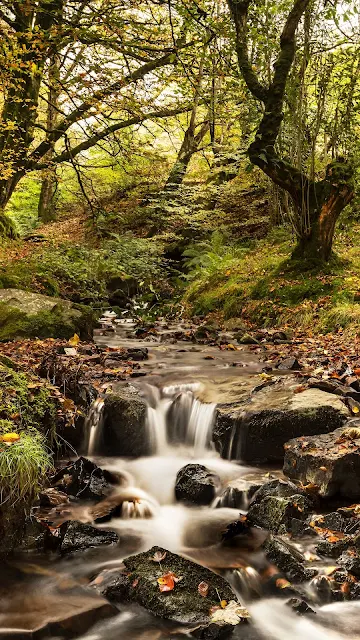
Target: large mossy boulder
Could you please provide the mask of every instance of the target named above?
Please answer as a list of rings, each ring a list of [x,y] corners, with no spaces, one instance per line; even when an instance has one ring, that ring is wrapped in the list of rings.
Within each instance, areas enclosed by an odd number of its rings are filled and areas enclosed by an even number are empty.
[[[343,425],[350,415],[348,410],[339,397],[316,389],[308,389],[300,393],[294,393],[291,389],[286,387],[286,382],[280,382],[255,394],[249,401],[218,406],[213,438],[216,447],[222,457],[250,462],[275,462],[282,461],[284,456],[284,445],[287,441],[302,435],[310,436],[333,431]]]
[[[229,585],[223,578],[192,562],[168,551],[154,547],[147,552],[132,556],[124,559],[124,571],[113,572],[104,578],[98,589],[101,594],[114,603],[135,602],[147,609],[153,615],[184,624],[210,624],[210,607],[219,606],[219,599],[228,601],[237,600]],[[172,588],[168,591],[160,591],[158,579],[170,573],[175,577],[174,584],[169,579],[169,583]],[[203,596],[201,592],[201,584],[203,584]]]
[[[140,396],[135,388],[130,385],[123,389],[106,396],[104,404],[103,423],[102,434],[98,443],[98,452],[104,454],[114,456],[136,457],[149,454],[150,450],[150,444],[148,434],[146,427],[147,411],[147,406],[145,401]]]
[[[21,290],[17,289],[0,289],[0,341],[4,341],[24,337],[43,337],[68,338],[77,333],[83,338],[91,338],[95,319],[95,315],[91,308],[84,305],[75,304],[70,301]]]

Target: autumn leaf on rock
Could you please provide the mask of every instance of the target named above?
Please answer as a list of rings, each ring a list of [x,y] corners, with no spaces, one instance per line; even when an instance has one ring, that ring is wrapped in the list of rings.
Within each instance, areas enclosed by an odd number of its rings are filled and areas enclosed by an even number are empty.
[[[161,562],[166,558],[167,553],[166,551],[162,552],[160,551],[156,551],[152,557],[152,561],[160,563]]]
[[[169,572],[157,579],[157,581],[159,585],[160,592],[168,592],[173,590],[175,585],[176,580],[176,576],[173,572]]]
[[[209,584],[203,581],[198,586],[198,590],[199,594],[203,597],[207,597],[209,590]]]
[[[68,343],[71,347],[75,347],[79,344],[80,340],[79,335],[75,333],[72,337],[72,338],[69,339]]]

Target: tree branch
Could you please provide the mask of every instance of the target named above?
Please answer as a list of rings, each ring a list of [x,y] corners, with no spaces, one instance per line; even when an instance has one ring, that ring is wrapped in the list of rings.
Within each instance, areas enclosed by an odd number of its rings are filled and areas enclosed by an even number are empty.
[[[145,122],[147,120],[152,120],[158,118],[162,118],[174,116],[192,109],[192,104],[187,104],[171,109],[164,109],[162,110],[139,115],[124,121],[118,122],[99,131],[89,138],[76,146],[72,148],[68,148],[60,154],[52,158],[52,163],[59,163],[71,160],[77,156],[81,152],[93,147],[100,141],[119,130]],[[26,169],[35,170],[44,169],[49,165],[46,163],[29,162]]]

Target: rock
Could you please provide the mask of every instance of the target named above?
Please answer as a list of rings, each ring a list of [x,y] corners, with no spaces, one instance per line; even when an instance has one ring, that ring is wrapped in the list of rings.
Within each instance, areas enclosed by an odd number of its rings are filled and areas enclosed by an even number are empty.
[[[9,340],[19,337],[46,337],[69,338],[76,333],[87,339],[92,338],[92,331],[96,319],[90,307],[75,304],[70,301],[15,289],[0,289],[0,340]]]
[[[276,367],[280,370],[294,370],[298,371],[302,368],[301,365],[297,359],[292,357],[288,357],[290,358],[286,358],[280,362]]]
[[[228,602],[236,598],[227,582],[221,577],[204,568],[168,551],[154,547],[147,552],[129,557],[124,560],[125,568],[123,572],[111,572],[97,587],[99,593],[114,603],[120,603],[129,601],[138,603],[154,615],[184,624],[210,625],[209,609],[219,604],[219,596]],[[171,571],[179,581],[175,582],[173,590],[166,592],[160,592],[159,585],[157,581],[159,577]],[[206,582],[209,586],[208,595],[204,597],[198,592],[198,587],[201,582]],[[152,559],[157,551],[161,555],[166,554],[160,565]]]
[[[214,444],[222,457],[250,462],[281,461],[284,455],[284,445],[288,440],[300,436],[307,436],[330,432],[342,426],[349,416],[349,411],[338,397],[313,388],[296,394],[286,387],[286,382],[281,381],[254,394],[245,402],[222,405],[218,404],[213,436]]]
[[[77,522],[69,522],[66,532],[61,543],[60,550],[63,556],[76,552],[107,545],[115,545],[119,543],[119,538],[115,532],[94,527],[90,525]]]
[[[117,478],[109,472],[98,467],[91,461],[83,457],[81,457],[60,470],[52,478],[52,485],[65,494],[84,500],[99,500],[109,495],[114,490],[114,484],[117,484]]]
[[[176,500],[182,502],[199,505],[208,505],[214,500],[216,493],[216,489],[220,484],[220,479],[204,466],[199,464],[189,464],[179,470],[176,478],[175,491]]]
[[[238,340],[239,344],[248,345],[258,345],[259,341],[254,337],[247,333],[246,333],[241,336],[238,334],[235,335],[236,339]]]
[[[52,507],[61,505],[69,502],[69,498],[67,494],[58,490],[54,488],[47,488],[42,491],[39,495],[39,503],[41,507]]]
[[[228,638],[232,635],[234,630],[234,626],[229,624],[222,624],[212,623],[207,626],[203,626],[199,627],[192,632],[191,636],[200,640],[224,640]]]
[[[353,548],[351,548],[346,551],[342,553],[337,562],[342,567],[347,571],[353,575],[360,578],[360,558],[357,553],[357,551]]]
[[[300,598],[299,598],[293,597],[295,598],[290,598],[286,603],[293,611],[299,615],[312,614],[316,614],[316,612],[310,607],[306,601]]]
[[[296,438],[285,444],[284,472],[288,477],[300,481],[305,485],[311,483],[318,485],[320,496],[327,497],[339,495],[352,500],[360,497],[360,430],[356,428],[342,428],[329,433],[317,436]]]
[[[258,490],[264,484],[269,482],[269,474],[249,473],[228,483],[223,492],[219,497],[216,506],[217,508],[224,507],[243,509],[247,509],[250,501]]]
[[[263,546],[267,559],[282,571],[283,573],[290,582],[303,582],[311,579],[317,571],[313,569],[307,569],[305,566],[305,558],[296,548],[277,536],[270,535]]]
[[[307,497],[296,492],[297,486],[287,487],[288,492],[292,491],[291,495],[271,494],[271,487],[269,495],[265,493],[267,485],[263,485],[255,496],[255,500],[250,506],[248,512],[248,521],[252,524],[259,526],[275,533],[286,530],[291,531],[293,519],[304,520],[313,510],[313,502]]]
[[[142,456],[151,453],[151,445],[146,427],[147,405],[134,388],[134,386],[111,394],[106,395],[104,405],[102,442],[99,442],[99,453],[115,456]]]

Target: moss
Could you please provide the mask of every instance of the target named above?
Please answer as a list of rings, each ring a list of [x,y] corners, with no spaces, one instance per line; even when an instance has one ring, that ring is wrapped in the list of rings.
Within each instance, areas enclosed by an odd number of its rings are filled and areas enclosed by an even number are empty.
[[[65,338],[71,337],[74,333],[78,333],[82,338],[90,338],[95,319],[95,314],[90,308],[83,305],[76,305],[72,308],[63,307],[58,304],[52,311],[44,310],[34,314],[28,314],[8,305],[4,303],[0,303],[0,341],[10,340],[19,337],[39,337],[44,338],[48,337]]]

